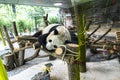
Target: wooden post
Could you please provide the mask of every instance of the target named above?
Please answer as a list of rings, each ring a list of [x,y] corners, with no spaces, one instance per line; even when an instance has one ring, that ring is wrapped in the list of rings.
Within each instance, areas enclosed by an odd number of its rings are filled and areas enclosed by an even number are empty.
[[[16,26],[16,22],[14,20],[13,24],[13,28],[14,34],[17,39],[18,36],[17,27]]]
[[[14,61],[14,55],[12,54],[8,54],[4,56],[4,62],[5,66],[8,71],[13,70],[15,68]]]
[[[49,23],[47,19],[48,19],[48,14],[45,15],[47,16],[43,16],[43,19],[46,26],[48,26],[48,22]]]
[[[24,63],[24,58],[25,50],[20,50],[19,53],[18,58],[19,64],[20,66],[24,64],[25,62]],[[19,48],[23,48],[25,45],[25,43],[21,41],[19,44]]]
[[[5,33],[6,39],[8,43],[11,53],[12,54],[14,54],[14,58],[16,66],[19,66],[17,57],[16,56],[14,52],[14,48],[10,39],[9,34],[8,36],[8,32],[5,25],[4,27],[3,25],[3,29]]]
[[[55,52],[57,55],[62,57],[63,60],[65,57],[67,63],[68,69],[69,80],[80,80],[80,76],[79,78],[80,74],[79,75],[80,71],[79,73],[79,67],[80,61],[79,60],[75,60],[77,59],[76,55],[78,55],[78,51],[79,45],[70,43],[70,44],[65,45],[67,46],[61,46],[56,49]],[[64,58],[63,57],[64,55]]]
[[[5,25],[4,27],[3,25],[3,29],[5,33],[6,39],[8,43],[11,53],[13,53],[14,48],[10,40],[10,38],[8,34],[8,32]]]
[[[76,60],[77,58],[76,56],[72,56],[70,58],[68,58],[69,60],[67,62],[67,65],[68,65],[68,74],[69,74],[69,80],[80,80],[80,74],[79,73],[80,73],[80,68],[79,68],[80,61],[79,60]],[[79,45],[76,44],[73,44],[71,43],[71,44],[68,44],[66,45],[67,51],[66,51],[67,53],[66,54],[70,54],[70,53],[74,55],[78,55],[78,48],[79,48]],[[68,62],[69,61],[69,62]]]

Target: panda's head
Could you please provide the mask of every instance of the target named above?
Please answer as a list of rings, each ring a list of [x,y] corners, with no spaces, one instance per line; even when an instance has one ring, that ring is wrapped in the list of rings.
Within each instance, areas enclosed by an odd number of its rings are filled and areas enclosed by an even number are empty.
[[[69,31],[63,26],[59,26],[54,30],[47,36],[46,43],[46,48],[49,50],[53,50],[57,48],[59,46],[64,44],[66,42],[64,41],[71,40],[71,37]]]

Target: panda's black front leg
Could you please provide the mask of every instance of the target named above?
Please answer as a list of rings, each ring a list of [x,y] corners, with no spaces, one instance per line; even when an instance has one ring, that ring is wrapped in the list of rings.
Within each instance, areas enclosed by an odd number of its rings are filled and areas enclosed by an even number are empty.
[[[42,35],[42,31],[43,30],[39,31],[32,35],[32,37],[40,37],[38,36]]]
[[[38,42],[42,45],[45,50],[46,48],[46,41],[48,34],[43,34],[44,35],[40,35],[38,38]]]

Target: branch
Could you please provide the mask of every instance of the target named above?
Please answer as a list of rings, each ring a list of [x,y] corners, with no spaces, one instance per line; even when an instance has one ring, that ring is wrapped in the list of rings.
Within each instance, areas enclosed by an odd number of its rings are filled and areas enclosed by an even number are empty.
[[[18,37],[17,40],[19,41],[23,40],[27,40],[31,42],[35,42],[39,39],[38,38],[30,36],[21,36],[23,37]]]
[[[34,47],[31,45],[29,46],[27,46],[22,48],[14,49],[13,52],[15,53],[26,49]]]

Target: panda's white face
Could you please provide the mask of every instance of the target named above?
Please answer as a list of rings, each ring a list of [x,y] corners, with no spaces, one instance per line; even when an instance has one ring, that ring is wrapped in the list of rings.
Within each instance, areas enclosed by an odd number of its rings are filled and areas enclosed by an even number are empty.
[[[58,35],[51,35],[53,36],[48,36],[47,41],[46,48],[49,50],[54,50],[55,49],[60,45],[64,44],[64,42],[61,38],[60,40],[60,36]]]

